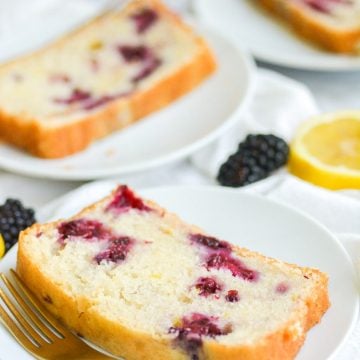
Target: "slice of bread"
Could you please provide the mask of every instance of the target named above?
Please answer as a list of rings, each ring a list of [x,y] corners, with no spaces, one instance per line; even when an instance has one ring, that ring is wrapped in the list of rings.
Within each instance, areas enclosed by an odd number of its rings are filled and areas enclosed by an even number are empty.
[[[275,360],[293,359],[304,342],[307,331],[320,320],[329,305],[326,275],[317,270],[284,263],[233,245],[205,234],[201,229],[185,223],[153,202],[141,199],[125,186],[120,186],[112,195],[85,209],[73,218],[44,225],[34,225],[21,234],[18,252],[17,271],[29,287],[48,308],[70,328],[105,349],[128,360],[210,359]]]
[[[303,268],[266,257],[207,235],[197,227],[187,224],[151,201],[143,200],[125,186],[120,186],[112,195],[89,207],[70,219],[43,225],[35,225],[21,234],[19,243],[17,269],[19,275],[50,311],[76,332],[107,350],[128,360],[210,359],[275,360],[293,359],[304,342],[307,331],[320,320],[329,305],[326,275],[315,269]]]
[[[329,51],[340,53],[359,53],[360,47],[360,0],[255,0],[255,3],[281,19],[294,30],[297,34]]]
[[[133,0],[125,9],[107,13],[48,47],[29,56],[21,58],[0,67],[0,138],[26,150],[37,156],[47,158],[59,158],[75,153],[85,148],[95,140],[124,127],[149,114],[164,107],[199,84],[215,70],[215,61],[204,40],[198,36],[174,14],[157,0]]]

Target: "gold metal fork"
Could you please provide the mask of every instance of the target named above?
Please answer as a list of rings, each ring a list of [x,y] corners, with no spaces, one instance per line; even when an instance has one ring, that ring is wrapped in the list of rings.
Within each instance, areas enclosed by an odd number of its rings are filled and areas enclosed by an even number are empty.
[[[13,297],[16,301],[17,305],[11,299],[1,287],[0,290],[0,297],[12,315],[11,317],[0,303],[0,320],[22,346],[37,359],[52,360],[86,360],[96,360],[115,359],[93,349],[60,324],[31,293],[26,287],[14,270],[10,270],[13,276],[14,282],[21,291],[18,291],[8,278],[4,274],[0,274],[2,280]]]

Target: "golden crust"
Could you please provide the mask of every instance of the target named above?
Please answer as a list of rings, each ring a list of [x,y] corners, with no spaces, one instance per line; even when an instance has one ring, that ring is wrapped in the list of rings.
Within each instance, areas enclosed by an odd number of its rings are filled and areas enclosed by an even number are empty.
[[[25,150],[36,156],[46,158],[61,158],[78,152],[89,146],[93,141],[125,127],[154,112],[161,109],[196,87],[216,69],[216,64],[213,56],[206,44],[201,37],[195,37],[198,44],[198,51],[194,59],[163,79],[159,81],[149,88],[129,96],[125,99],[121,99],[111,102],[100,110],[82,118],[60,126],[53,127],[44,125],[36,119],[29,118],[25,113],[22,117],[9,114],[0,109],[0,135],[1,139]],[[175,23],[189,33],[193,34],[192,30],[181,21],[179,17],[172,13],[157,0],[148,0],[157,10],[170,16]],[[59,40],[51,46],[59,46],[75,33],[73,33]],[[32,55],[37,56],[47,49],[45,48]],[[103,16],[94,20],[100,22]],[[137,0],[130,6],[136,6]]]
[[[25,249],[25,242],[27,237],[56,226],[59,222],[44,225],[35,224],[20,234],[17,258],[17,272],[27,285],[47,308],[67,326],[80,335],[112,353],[128,360],[147,360],[151,359],[162,360],[185,360],[189,357],[178,349],[174,347],[168,339],[152,336],[146,333],[136,331],[102,316],[91,308],[91,304],[87,298],[74,298],[70,296],[50,278],[43,274],[39,265],[32,261],[31,255]],[[300,269],[304,276],[309,278],[316,277],[317,281],[317,288],[306,301],[306,307],[299,310],[298,314],[285,325],[259,342],[252,345],[228,346],[213,341],[204,340],[202,352],[207,360],[221,360],[225,359],[240,360],[289,360],[294,358],[305,341],[306,332],[312,327],[317,324],[330,305],[328,294],[328,279],[326,275],[318,270],[309,268],[301,268],[292,264],[286,264],[295,269]],[[245,249],[236,247],[235,251],[240,255],[261,258],[263,262],[279,264],[279,261]],[[161,212],[166,211],[155,203],[147,201],[147,204]],[[92,210],[98,204],[93,204],[82,211],[79,215],[83,215]],[[176,223],[181,221],[174,213],[171,220]],[[108,196],[101,202],[110,200]],[[194,226],[194,231],[200,230]]]
[[[297,34],[303,38],[327,50],[338,53],[350,54],[358,52],[360,40],[360,28],[345,29],[343,30],[329,26],[319,21],[294,3],[290,3],[283,6],[280,5],[278,0],[257,0],[256,3],[266,10],[282,20]]]

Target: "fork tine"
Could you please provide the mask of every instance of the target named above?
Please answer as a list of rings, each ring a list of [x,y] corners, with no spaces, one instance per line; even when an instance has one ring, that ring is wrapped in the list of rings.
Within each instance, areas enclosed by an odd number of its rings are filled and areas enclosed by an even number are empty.
[[[21,308],[31,320],[47,339],[48,341],[52,341],[58,338],[56,334],[51,331],[39,318],[38,315],[35,314],[33,309],[26,303],[20,294],[14,287],[7,277],[3,274],[0,275],[0,276],[7,287],[20,306]]]
[[[28,335],[30,335],[31,339],[35,341],[38,346],[39,346],[44,342],[43,338],[39,335],[24,317],[18,310],[5,293],[0,287],[0,297],[3,301],[14,317],[22,327],[24,331],[26,331]]]
[[[34,295],[30,291],[23,282],[18,275],[13,269],[10,269],[15,281],[19,286],[26,296],[27,298],[34,307],[43,317],[58,333],[64,337],[69,336],[75,337],[72,333],[60,324],[48,311]]]
[[[8,330],[17,340],[25,348],[32,352],[36,352],[39,350],[18,327],[15,323],[10,317],[1,305],[0,306],[0,320],[3,324]]]

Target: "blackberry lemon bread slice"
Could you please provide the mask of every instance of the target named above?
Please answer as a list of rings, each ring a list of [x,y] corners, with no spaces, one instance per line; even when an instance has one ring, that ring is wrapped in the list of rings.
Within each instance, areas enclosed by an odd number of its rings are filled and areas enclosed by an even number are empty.
[[[107,350],[128,360],[162,360],[203,359],[280,360],[293,359],[302,345],[307,331],[320,320],[329,305],[326,275],[315,269],[303,268],[266,257],[210,236],[195,226],[189,225],[151,201],[143,200],[125,186],[120,186],[108,197],[84,210],[72,218],[44,225],[34,225],[21,234],[18,252],[17,271],[29,287],[47,307],[55,315],[76,332]]]
[[[202,38],[198,36],[174,14],[157,0],[133,0],[124,10],[109,12],[50,46],[30,56],[19,59],[0,67],[0,138],[41,157],[56,158],[75,153],[87,147],[92,141],[124,127],[152,112],[162,108],[192,89],[213,72],[216,66],[211,52]]]
[[[360,0],[251,0],[268,10],[285,21],[295,32],[314,43],[330,51],[341,53],[355,53],[360,51]]]

